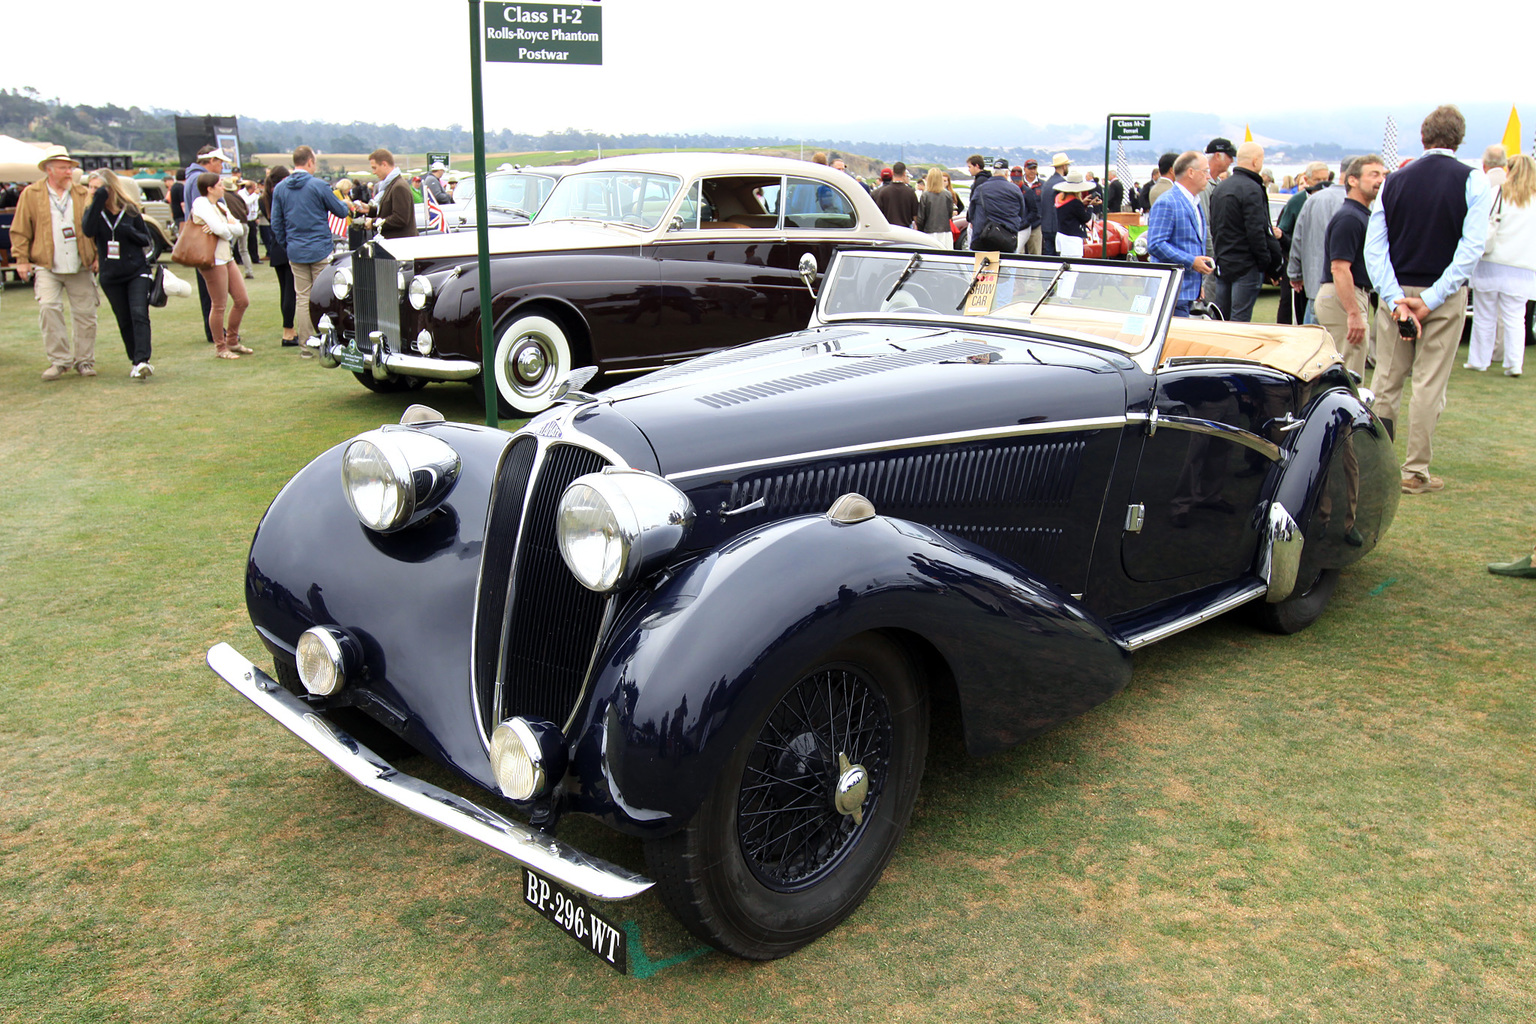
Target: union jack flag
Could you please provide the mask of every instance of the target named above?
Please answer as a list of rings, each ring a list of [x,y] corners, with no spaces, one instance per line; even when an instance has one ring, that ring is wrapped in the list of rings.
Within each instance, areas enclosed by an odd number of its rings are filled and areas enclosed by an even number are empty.
[[[425,194],[426,218],[426,232],[448,233],[448,224],[441,207],[432,195],[431,190],[426,190]]]
[[[336,215],[327,211],[327,223],[332,234],[337,237],[345,239],[347,236],[347,219]]]

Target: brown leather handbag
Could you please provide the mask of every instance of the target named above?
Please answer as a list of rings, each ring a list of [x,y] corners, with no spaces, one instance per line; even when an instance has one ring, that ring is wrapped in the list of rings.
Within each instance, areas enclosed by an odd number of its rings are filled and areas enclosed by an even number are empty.
[[[204,229],[202,225],[189,218],[182,226],[171,253],[171,260],[180,265],[196,268],[212,268],[215,264],[215,257],[218,237]]]

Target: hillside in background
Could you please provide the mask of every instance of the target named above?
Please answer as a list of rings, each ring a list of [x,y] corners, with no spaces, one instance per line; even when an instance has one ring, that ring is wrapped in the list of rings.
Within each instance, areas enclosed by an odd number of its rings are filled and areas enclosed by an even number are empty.
[[[796,138],[793,125],[764,125],[762,135],[605,133],[571,129],[534,135],[503,129],[486,132],[486,150],[499,153],[657,149],[770,149],[792,155],[820,150],[863,155],[857,170],[901,160],[913,165],[963,166],[967,155],[1005,156],[1016,164],[1031,156],[1047,164],[1054,152],[1065,151],[1078,163],[1097,164],[1104,160],[1103,125],[1052,125],[1005,117],[957,118],[938,124],[885,121],[873,115],[860,127],[861,138]],[[1270,163],[1295,163],[1317,159],[1333,163],[1348,155],[1380,149],[1388,107],[1272,114],[1244,123],[1207,113],[1153,112],[1151,142],[1128,145],[1127,156],[1132,163],[1152,163],[1162,151],[1202,148],[1215,135],[1241,142],[1246,127],[1265,145]],[[34,88],[0,90],[0,133],[31,141],[59,143],[76,150],[133,151],[154,162],[176,162],[174,112],[117,106],[72,106],[42,97]],[[232,110],[217,111],[237,116],[245,153],[284,153],[302,142],[322,153],[365,153],[382,145],[409,159],[430,152],[466,153],[472,149],[472,130],[458,123],[441,128],[406,128],[362,122],[267,121]],[[1463,157],[1475,157],[1485,145],[1501,139],[1509,107],[1497,104],[1468,104],[1462,108],[1469,122]],[[1428,111],[1397,112],[1401,156],[1416,154],[1418,120]]]

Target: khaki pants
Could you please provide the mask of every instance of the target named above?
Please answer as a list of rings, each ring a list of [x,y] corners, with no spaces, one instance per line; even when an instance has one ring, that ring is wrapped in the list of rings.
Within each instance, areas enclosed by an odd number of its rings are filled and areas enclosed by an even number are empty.
[[[1401,339],[1389,304],[1383,299],[1377,314],[1377,365],[1372,384],[1377,396],[1374,410],[1381,418],[1394,421],[1395,434],[1403,436],[1398,410],[1405,382],[1411,377],[1413,386],[1409,409],[1409,425],[1403,473],[1429,478],[1433,432],[1446,403],[1447,388],[1461,336],[1467,296],[1464,286],[1455,292],[1423,322],[1421,337],[1415,341]],[[1426,289],[1405,285],[1404,294],[1417,297]]]
[[[1043,235],[1041,227],[1037,225],[1026,230],[1021,230],[1019,243],[1017,249],[1018,254],[1040,255],[1042,251]]]
[[[295,335],[302,344],[317,333],[311,318],[309,296],[315,277],[331,262],[329,256],[326,260],[316,263],[307,263],[290,262],[293,278],[296,304],[295,315]]]
[[[72,274],[57,274],[46,268],[36,267],[34,271],[34,296],[39,305],[39,322],[47,356],[52,366],[93,368],[99,297],[92,274],[87,268]],[[64,318],[64,296],[68,295],[74,331],[73,348]]]
[[[1336,348],[1344,359],[1346,368],[1363,377],[1365,369],[1371,318],[1368,293],[1364,288],[1355,287],[1354,297],[1359,312],[1365,323],[1366,335],[1358,345],[1351,346],[1348,342],[1348,314],[1333,283],[1323,283],[1315,299],[1315,315],[1318,322],[1328,330],[1334,341]]]

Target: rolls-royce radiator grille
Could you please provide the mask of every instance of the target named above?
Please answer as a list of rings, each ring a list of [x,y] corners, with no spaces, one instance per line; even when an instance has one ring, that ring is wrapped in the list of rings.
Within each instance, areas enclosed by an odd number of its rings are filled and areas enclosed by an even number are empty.
[[[555,534],[556,509],[562,492],[575,477],[600,470],[608,464],[601,456],[570,444],[553,444],[536,468],[536,441],[524,436],[515,441],[502,460],[488,524],[477,616],[475,663],[477,694],[488,733],[498,720],[514,715],[541,718],[563,725],[576,708],[602,621],[605,598],[581,586],[562,562]]]
[[[353,314],[356,340],[360,347],[368,350],[370,333],[381,330],[387,338],[397,342],[401,338],[398,284],[399,262],[390,258],[368,256],[359,251],[352,260],[353,288]]]

